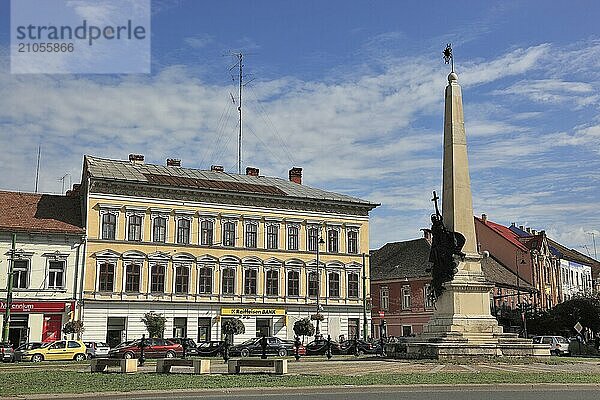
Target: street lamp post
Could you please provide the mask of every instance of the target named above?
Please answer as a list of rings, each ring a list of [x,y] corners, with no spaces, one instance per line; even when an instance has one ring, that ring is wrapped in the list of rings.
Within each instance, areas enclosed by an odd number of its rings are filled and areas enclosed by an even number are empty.
[[[2,334],[2,341],[5,345],[9,343],[10,323],[11,312],[12,302],[12,298],[14,267],[14,262],[16,251],[16,234],[12,233],[12,243],[9,262],[7,277],[7,296],[4,317],[3,322],[4,322]]]
[[[319,249],[320,245],[325,243],[323,239],[319,233],[316,245],[316,265],[317,284],[316,299],[316,318],[315,341],[320,337],[320,313],[322,310],[320,303],[320,272],[319,268],[320,264],[319,255]]]
[[[521,301],[520,280],[520,265],[526,263],[523,257],[523,254],[521,254],[521,260],[519,263],[518,258],[519,250],[517,250],[515,254],[516,268],[517,293],[518,300],[517,304],[518,308],[521,313],[522,323],[523,323],[524,335],[525,339],[527,336],[526,319],[525,314],[526,312]]]

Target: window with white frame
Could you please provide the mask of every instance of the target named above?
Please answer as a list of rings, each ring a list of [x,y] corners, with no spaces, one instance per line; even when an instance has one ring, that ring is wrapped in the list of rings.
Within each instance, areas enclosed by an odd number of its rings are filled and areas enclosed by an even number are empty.
[[[288,271],[288,296],[299,296],[300,292],[300,274],[299,272],[295,270],[290,270],[292,271]]]
[[[279,296],[279,274],[277,270],[267,270],[266,275],[266,296]]]
[[[142,239],[143,216],[138,214],[132,214],[128,216],[128,241],[141,241]]]
[[[230,247],[234,247],[235,245],[235,222],[231,221],[225,221],[223,224],[223,235],[222,242],[223,246]]]
[[[49,260],[48,275],[48,288],[53,289],[64,289],[65,260]]]
[[[358,252],[358,231],[353,229],[354,230],[349,230],[347,233],[347,252],[353,254],[357,254]]]
[[[350,272],[347,276],[348,297],[351,298],[358,298],[359,296],[359,274],[355,272]]]
[[[190,244],[190,236],[191,220],[186,217],[180,217],[177,221],[177,244]]]
[[[167,236],[167,216],[157,216],[153,218],[153,241],[160,243],[165,243]]]
[[[257,248],[257,242],[258,226],[257,222],[253,221],[249,222],[245,222],[245,247],[248,248]]]
[[[175,270],[175,294],[187,294],[189,290],[189,267],[185,265],[176,265]]]
[[[206,266],[199,268],[199,288],[198,292],[201,294],[211,294],[212,292],[213,268]]]
[[[139,264],[131,263],[126,266],[126,271],[125,290],[126,292],[135,293],[140,293],[141,266]]]
[[[424,287],[423,291],[424,295],[424,306],[426,309],[430,309],[434,307],[434,300],[432,287],[430,284],[426,284]]]
[[[313,271],[308,274],[308,293],[309,297],[316,297],[318,293],[318,287],[319,281],[317,273]]]
[[[214,224],[213,220],[205,219],[201,221],[200,226],[201,235],[200,244],[207,246],[213,246],[214,230]]]
[[[151,268],[151,293],[164,293],[165,283],[165,266],[160,264],[154,264]]]
[[[389,309],[389,288],[387,287],[381,287],[380,290],[380,309],[386,311]]]
[[[267,249],[277,249],[278,247],[278,241],[279,225],[277,224],[267,224],[266,228],[267,232],[266,239],[266,245]]]
[[[337,272],[331,272],[328,274],[329,292],[329,297],[339,297],[340,295],[340,274]]]
[[[235,294],[235,268],[224,268],[222,271],[222,294],[231,295]]]
[[[112,292],[114,289],[114,276],[115,264],[107,262],[102,262],[99,267],[99,272],[98,279],[99,277],[98,287],[99,291],[104,292]]]
[[[402,295],[402,309],[406,310],[411,308],[411,290],[410,286],[406,285],[404,286],[403,286],[401,291]]]
[[[246,269],[244,272],[244,295],[257,295],[257,269]]]
[[[27,259],[21,259],[17,260],[13,260],[13,289],[27,289],[29,285],[29,267],[30,261]]]
[[[333,253],[337,253],[339,250],[339,233],[337,229],[333,228],[329,229],[328,229],[327,233],[328,239],[328,252]]]
[[[315,252],[317,249],[319,238],[319,229],[316,227],[312,226],[307,229],[307,245],[308,251]]]
[[[102,239],[107,240],[115,240],[116,236],[117,217],[118,213],[106,211],[102,213]]]
[[[291,225],[287,227],[287,234],[288,250],[298,250],[299,248],[299,227],[295,225]]]

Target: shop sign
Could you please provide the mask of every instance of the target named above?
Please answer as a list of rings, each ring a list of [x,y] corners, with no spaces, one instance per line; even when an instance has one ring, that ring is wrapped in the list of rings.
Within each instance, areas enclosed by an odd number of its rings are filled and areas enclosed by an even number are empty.
[[[273,308],[221,308],[221,315],[226,315],[249,316],[258,316],[281,315],[285,315],[285,309]]]
[[[25,302],[15,301],[11,303],[11,312],[32,313],[55,312],[64,312],[66,308],[71,303],[59,302]],[[6,301],[0,301],[0,311],[6,311]]]

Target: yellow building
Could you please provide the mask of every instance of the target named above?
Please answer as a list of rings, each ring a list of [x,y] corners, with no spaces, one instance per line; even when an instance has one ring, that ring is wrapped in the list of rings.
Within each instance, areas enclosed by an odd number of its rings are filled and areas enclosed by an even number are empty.
[[[112,345],[123,340],[137,338],[146,333],[141,318],[148,310],[162,313],[167,319],[165,337],[188,337],[200,340],[220,340],[221,324],[225,318],[239,317],[244,323],[247,333],[235,337],[236,342],[263,334],[285,338],[293,338],[293,322],[317,312],[317,296],[325,319],[321,324],[321,333],[335,338],[357,336],[364,326],[363,312],[369,294],[368,265],[369,234],[368,212],[378,205],[363,200],[302,185],[302,169],[291,168],[288,180],[259,175],[258,169],[248,167],[245,175],[231,174],[214,165],[210,171],[182,168],[178,160],[167,160],[167,166],[145,164],[142,155],[130,155],[129,161],[113,160],[85,156],[81,189],[87,238],[83,305],[80,311],[85,327],[84,339],[107,341]],[[319,264],[317,269],[317,245],[319,254]]]

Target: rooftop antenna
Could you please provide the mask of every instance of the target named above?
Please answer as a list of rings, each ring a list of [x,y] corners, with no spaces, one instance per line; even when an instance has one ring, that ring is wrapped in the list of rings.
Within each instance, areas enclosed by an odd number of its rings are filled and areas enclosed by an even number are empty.
[[[242,91],[243,87],[252,81],[253,79],[244,83],[243,80],[244,76],[243,71],[244,64],[243,63],[244,54],[241,52],[237,53],[233,53],[231,54],[239,60],[235,65],[230,68],[230,70],[234,69],[237,65],[239,72],[238,76],[239,86],[238,102],[239,122],[238,149],[238,174],[242,174],[242,135],[243,131],[242,118],[243,115],[242,110]],[[232,94],[232,99],[235,104],[235,100]],[[236,79],[232,77],[234,80]]]
[[[40,163],[41,149],[41,145],[38,145],[37,165],[36,169],[35,188],[35,193],[39,192],[38,191],[39,173]]]
[[[69,177],[69,187],[71,187],[71,177],[70,173],[65,173],[62,177],[58,178],[58,181],[62,181],[62,189],[61,194],[64,194],[65,192],[65,179],[68,175]]]

